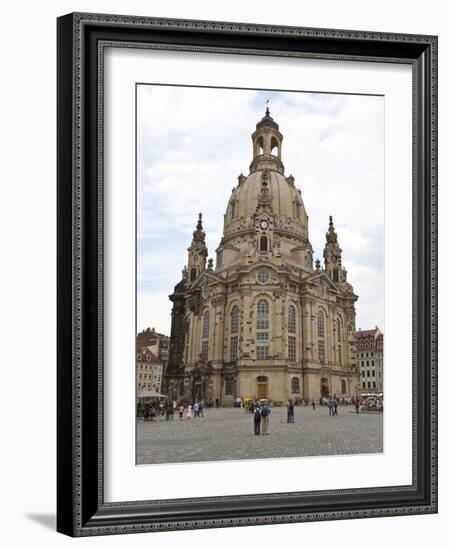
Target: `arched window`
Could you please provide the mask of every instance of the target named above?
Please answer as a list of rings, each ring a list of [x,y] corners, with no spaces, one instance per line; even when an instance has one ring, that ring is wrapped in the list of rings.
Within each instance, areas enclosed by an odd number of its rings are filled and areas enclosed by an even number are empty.
[[[336,324],[336,328],[337,342],[341,342],[341,324],[340,319],[337,318]]]
[[[231,336],[230,341],[230,348],[229,359],[231,362],[235,362],[238,358],[238,336]]]
[[[195,280],[196,276],[196,268],[193,267],[191,270],[190,275],[190,280],[193,281]]]
[[[318,319],[317,323],[318,335],[319,338],[324,338],[325,336],[325,332],[324,315],[322,311],[320,310],[318,314]]]
[[[269,329],[269,305],[267,299],[261,299],[257,304],[257,329]]]
[[[296,362],[296,337],[294,336],[290,336],[289,334],[287,343],[288,359],[289,362]]]
[[[239,307],[236,305],[234,305],[231,310],[231,333],[236,333],[238,332],[239,324]]]
[[[207,339],[209,336],[209,332],[210,316],[209,311],[206,311],[203,316],[203,330],[202,335],[203,333],[203,339]]]
[[[292,393],[299,393],[300,391],[300,385],[299,378],[295,377],[291,379],[291,389]]]
[[[342,394],[346,394],[346,382],[347,381],[343,380],[341,382],[341,392]]]
[[[268,249],[268,241],[266,236],[264,235],[260,237],[260,251],[267,251]]]
[[[297,332],[296,331],[296,313],[295,309],[293,305],[289,305],[288,310],[288,332],[293,333]]]
[[[267,330],[269,327],[269,305],[267,299],[261,299],[257,304],[257,322],[256,326],[258,330]],[[256,332],[256,359],[268,359],[269,337],[269,332]]]
[[[279,156],[279,148],[277,140],[273,137],[271,141],[270,150],[271,148],[271,154],[275,156]]]
[[[236,216],[236,203],[234,200],[231,204],[231,217],[234,219]]]
[[[320,362],[325,363],[325,326],[324,315],[322,311],[319,311],[318,316],[317,322],[318,342],[318,357]]]
[[[202,349],[201,354],[204,361],[208,361],[208,353],[209,349],[208,345],[210,318],[209,311],[206,311],[203,316],[202,337]]]

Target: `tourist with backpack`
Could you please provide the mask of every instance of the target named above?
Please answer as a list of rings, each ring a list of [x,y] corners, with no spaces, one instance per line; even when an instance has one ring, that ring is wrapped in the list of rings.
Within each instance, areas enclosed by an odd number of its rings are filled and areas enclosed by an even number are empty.
[[[254,406],[254,435],[260,435],[261,417],[261,409],[258,403],[257,402]]]
[[[262,435],[268,435],[269,416],[271,412],[271,410],[267,403],[264,403],[261,409],[262,425]]]

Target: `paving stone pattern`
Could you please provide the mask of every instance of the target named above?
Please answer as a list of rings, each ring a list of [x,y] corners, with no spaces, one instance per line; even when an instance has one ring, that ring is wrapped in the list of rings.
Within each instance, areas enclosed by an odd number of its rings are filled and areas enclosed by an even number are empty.
[[[179,420],[177,416],[171,421],[160,419],[145,422],[137,421],[137,464],[160,463],[172,463],[290,457],[379,453],[383,452],[383,413],[363,413],[356,415],[353,407],[339,406],[338,416],[329,417],[327,407],[317,406],[315,412],[311,406],[297,406],[295,410],[295,423],[291,424],[287,423],[287,413],[285,407],[273,408],[270,416],[269,436],[255,436],[253,428],[253,415],[239,408],[212,408],[204,411],[204,418],[195,418]]]

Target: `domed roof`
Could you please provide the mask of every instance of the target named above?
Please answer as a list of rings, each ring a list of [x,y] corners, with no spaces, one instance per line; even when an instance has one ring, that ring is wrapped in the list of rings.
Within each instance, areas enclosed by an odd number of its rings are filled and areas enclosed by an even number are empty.
[[[279,130],[279,126],[270,115],[268,109],[265,115],[256,125],[256,129],[260,129],[262,127],[270,127],[276,129],[274,130]]]
[[[232,222],[232,204],[237,205],[234,209],[235,217],[240,218],[246,218],[251,216],[255,213],[260,202],[260,196],[265,178],[263,170],[258,170],[249,174],[246,178],[242,179],[240,183],[234,190],[230,198],[226,214],[225,224]],[[270,170],[270,176],[266,186],[270,199],[270,204],[273,214],[281,217],[290,218],[295,218],[295,204],[299,205],[300,210],[300,218],[304,219],[305,212],[301,212],[303,206],[300,194],[293,184],[293,178],[287,178],[282,174],[278,172]]]
[[[253,143],[253,157],[250,167],[250,172],[247,177],[240,175],[238,179],[239,183],[237,187],[233,189],[226,211],[224,223],[224,238],[226,239],[245,231],[254,232],[256,227],[254,223],[255,217],[264,212],[267,217],[271,219],[275,232],[285,234],[285,232],[298,236],[301,241],[308,241],[308,220],[302,201],[300,192],[294,185],[294,180],[293,176],[285,177],[281,155],[283,136],[278,130],[279,126],[270,115],[267,102],[267,108],[264,116],[257,125],[256,131],[251,136]]]

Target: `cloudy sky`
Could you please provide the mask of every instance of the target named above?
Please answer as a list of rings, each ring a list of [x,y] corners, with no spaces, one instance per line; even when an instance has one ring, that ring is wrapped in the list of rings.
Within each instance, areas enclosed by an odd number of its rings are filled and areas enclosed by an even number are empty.
[[[181,277],[181,270],[187,261],[186,249],[190,244],[198,213],[202,212],[209,254],[213,259],[223,231],[223,217],[230,194],[240,172],[247,176],[252,155],[251,133],[264,114],[266,99],[270,100],[270,111],[284,137],[282,158],[286,176],[292,173],[300,189],[309,218],[309,237],[315,252],[314,257],[322,260],[329,215],[333,216],[349,280],[359,298],[357,304],[357,326],[365,329],[384,325],[384,97],[332,94],[138,85],[137,97],[137,329],[141,330],[150,326],[169,335],[171,302],[167,298]]]

